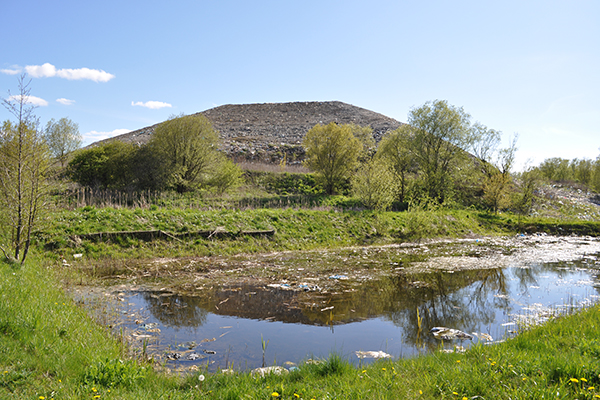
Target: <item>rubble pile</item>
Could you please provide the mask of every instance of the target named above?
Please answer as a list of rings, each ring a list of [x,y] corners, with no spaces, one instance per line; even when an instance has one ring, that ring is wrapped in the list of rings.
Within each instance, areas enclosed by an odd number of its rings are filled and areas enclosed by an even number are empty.
[[[372,127],[375,140],[379,141],[384,134],[399,127],[403,123],[375,112],[338,101],[326,102],[300,102],[224,105],[198,113],[207,117],[220,134],[222,150],[237,161],[244,161],[274,163],[299,164],[305,156],[301,143],[304,136],[315,124],[326,124],[333,122],[340,124],[353,124]],[[108,139],[105,141],[118,140],[140,144],[144,144],[149,140],[157,125],[147,127]]]

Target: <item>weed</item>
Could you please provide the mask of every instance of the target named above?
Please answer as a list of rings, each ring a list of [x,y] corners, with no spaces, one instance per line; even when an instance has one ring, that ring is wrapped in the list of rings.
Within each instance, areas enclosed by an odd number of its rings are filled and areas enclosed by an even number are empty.
[[[114,387],[118,386],[131,387],[137,384],[145,379],[147,372],[145,367],[139,365],[134,361],[125,361],[118,359],[107,359],[91,365],[87,368],[82,379],[83,383],[87,385],[99,385],[105,387]]]

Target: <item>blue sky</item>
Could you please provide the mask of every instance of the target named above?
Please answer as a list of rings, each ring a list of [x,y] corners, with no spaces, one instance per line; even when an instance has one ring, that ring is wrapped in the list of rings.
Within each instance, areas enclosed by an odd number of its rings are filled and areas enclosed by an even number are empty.
[[[86,143],[157,123],[174,114],[189,114],[225,104],[336,100],[362,107],[406,122],[409,110],[430,100],[443,99],[468,111],[476,121],[503,132],[506,145],[511,135],[518,132],[517,170],[527,163],[533,166],[550,157],[595,159],[600,153],[600,1],[578,1],[368,1],[214,1],[56,1],[0,0],[4,37],[0,44],[0,95],[16,94],[18,73],[27,72],[31,80],[31,94],[42,104],[36,111],[43,125],[51,118],[67,117],[78,123]],[[11,118],[6,109],[0,109],[0,121]]]

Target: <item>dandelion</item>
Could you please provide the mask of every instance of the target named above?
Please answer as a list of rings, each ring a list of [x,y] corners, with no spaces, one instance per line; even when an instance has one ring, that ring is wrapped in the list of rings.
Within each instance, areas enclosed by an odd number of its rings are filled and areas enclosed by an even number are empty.
[[[386,368],[384,367],[383,366],[382,371],[386,371]]]
[[[463,396],[462,400],[470,400],[465,396]]]
[[[460,363],[461,361],[462,360],[457,360],[456,363]]]
[[[451,392],[455,395],[460,395],[456,392]]]
[[[525,381],[528,379],[525,377],[521,379],[524,381]]]
[[[578,383],[579,381],[575,378],[570,378],[570,382],[574,383]]]
[[[200,374],[198,378],[199,381],[201,382],[205,380],[205,376],[202,374]]]
[[[587,382],[587,379],[585,378],[580,378],[580,381],[585,382]]]
[[[280,396],[278,392],[273,392],[272,395],[272,397],[279,397]]]
[[[592,391],[590,390],[595,390],[595,387],[594,386],[590,386],[590,388],[589,386],[587,390]]]
[[[39,400],[43,400],[46,398],[43,396],[39,396]]]
[[[366,370],[362,370],[361,373],[365,373],[368,371]]]
[[[422,395],[423,394],[422,390],[419,390],[419,394]]]
[[[94,386],[92,389],[93,392],[97,392],[97,390]]]
[[[296,393],[294,393],[294,396],[297,398],[301,398],[299,397],[301,396]]]
[[[92,397],[95,399],[98,399],[102,396],[99,395],[97,395]]]

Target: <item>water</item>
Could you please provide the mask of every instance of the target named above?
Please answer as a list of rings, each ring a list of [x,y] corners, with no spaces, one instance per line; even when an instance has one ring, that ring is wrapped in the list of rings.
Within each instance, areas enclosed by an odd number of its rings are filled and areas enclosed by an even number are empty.
[[[324,358],[334,352],[357,364],[370,361],[356,357],[356,351],[382,351],[395,358],[411,356],[444,347],[451,350],[456,345],[467,347],[480,339],[442,343],[429,333],[430,327],[441,326],[458,329],[468,333],[488,334],[497,342],[511,337],[526,325],[542,322],[554,315],[592,304],[598,299],[597,269],[600,264],[598,255],[589,255],[578,260],[566,262],[540,263],[531,262],[514,267],[451,272],[447,271],[409,275],[396,275],[377,280],[368,280],[359,285],[346,284],[342,276],[334,277],[336,290],[315,288],[305,290],[292,290],[279,286],[250,285],[217,287],[200,291],[196,296],[184,296],[166,291],[121,292],[120,321],[117,329],[123,329],[138,347],[146,346],[146,351],[173,368],[206,367],[210,370],[229,368],[246,370],[266,365],[291,365],[313,358]]]

